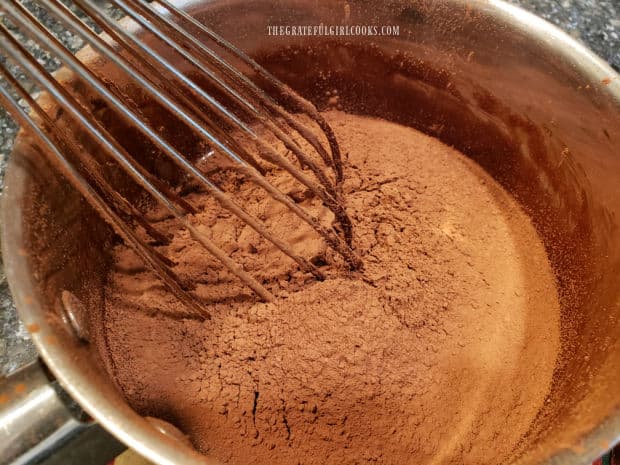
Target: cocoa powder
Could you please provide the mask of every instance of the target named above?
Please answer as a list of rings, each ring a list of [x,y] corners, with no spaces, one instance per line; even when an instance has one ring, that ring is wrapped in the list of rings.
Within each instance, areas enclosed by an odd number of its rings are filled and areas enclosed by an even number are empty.
[[[549,390],[559,345],[559,308],[554,279],[543,246],[530,222],[515,200],[473,162],[440,142],[414,130],[385,121],[331,111],[324,114],[334,128],[346,157],[343,193],[354,227],[354,245],[364,262],[364,270],[351,274],[318,236],[235,172],[213,172],[214,179],[234,195],[235,199],[329,275],[325,281],[317,282],[236,218],[222,212],[208,195],[188,188],[186,198],[201,211],[193,219],[253,275],[279,297],[274,304],[261,303],[160,210],[153,208],[148,217],[160,228],[174,235],[171,243],[158,249],[177,263],[174,269],[187,283],[196,283],[195,293],[209,305],[211,320],[182,318],[183,308],[126,246],[115,248],[116,268],[111,272],[97,344],[110,372],[130,404],[142,414],[161,418],[178,426],[202,452],[230,464],[351,464],[375,462],[385,464],[503,464],[533,422]],[[266,176],[305,208],[329,223],[332,213],[276,169]]]

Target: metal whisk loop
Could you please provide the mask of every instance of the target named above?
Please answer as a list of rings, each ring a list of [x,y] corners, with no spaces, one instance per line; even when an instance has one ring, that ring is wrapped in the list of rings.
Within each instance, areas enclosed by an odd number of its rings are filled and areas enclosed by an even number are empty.
[[[353,268],[361,267],[361,261],[350,247],[351,224],[340,198],[342,171],[339,150],[331,129],[312,105],[292,92],[243,53],[183,12],[164,0],[160,2],[172,17],[189,23],[278,89],[323,130],[330,149],[330,155],[315,133],[286,111],[250,79],[203,43],[186,28],[162,16],[147,2],[140,0],[114,0],[114,4],[150,33],[170,47],[199,73],[201,78],[234,104],[234,112],[144,41],[112,20],[94,0],[73,0],[75,4],[108,34],[105,40],[59,0],[37,0],[54,19],[76,33],[101,56],[118,68],[155,102],[170,113],[218,153],[227,158],[234,168],[309,225]],[[146,121],[138,106],[113,85],[107,84],[80,61],[18,0],[7,0],[0,5],[0,45],[15,65],[40,89],[46,91],[56,105],[75,121],[81,134],[85,134],[139,186],[171,214],[195,240],[264,300],[272,301],[274,296],[193,224],[194,207],[141,165],[76,97],[71,89],[43,68],[5,24],[7,20],[25,36],[53,52],[81,83],[125,122],[140,133],[183,172],[190,176],[225,209],[240,219],[297,263],[302,270],[323,279],[323,273],[286,242],[270,232],[264,224],[235,202]],[[32,133],[38,145],[60,171],[187,307],[191,315],[209,315],[172,270],[174,263],[142,240],[131,226],[134,222],[159,243],[169,243],[169,238],[146,220],[143,214],[126,199],[106,180],[101,162],[87,153],[67,129],[56,124],[12,74],[7,63],[0,67],[5,86],[0,86],[0,101],[21,125]],[[343,237],[325,226],[267,180],[260,159],[287,172],[331,209],[342,227]],[[271,133],[295,156],[302,168],[296,166],[267,142],[256,129],[257,124]],[[335,181],[331,181],[318,161],[306,153],[290,131],[299,135],[319,156],[319,161],[335,172]],[[249,152],[238,138],[223,130],[222,123],[245,141],[256,143],[259,159]],[[88,173],[87,178],[74,166],[76,159]],[[18,98],[30,106],[30,113],[20,106]]]
[[[180,301],[184,303],[192,315],[210,318],[209,312],[203,308],[190,293],[186,292],[179,283],[178,279],[148,245],[141,241],[127,225],[76,170],[54,143],[26,112],[4,87],[0,85],[0,101],[3,107],[9,111],[19,124],[31,131],[41,145],[42,150],[50,150],[51,154],[61,167],[64,174],[71,183],[98,212],[114,229],[125,241],[159,276]],[[15,90],[23,97],[28,94],[18,82]],[[6,78],[4,67],[0,67],[0,73]],[[34,111],[44,111],[40,109]]]
[[[109,17],[100,13],[92,0],[76,0],[76,4],[80,5],[99,25],[119,43],[132,52],[135,57],[151,69],[157,66],[163,71],[171,74],[193,92],[193,96],[205,106],[213,108],[222,115],[227,122],[259,144],[261,149],[269,153],[271,161],[294,175],[302,174],[298,180],[323,198],[327,205],[333,207],[337,204],[330,197],[335,197],[335,188],[316,164],[306,156],[299,146],[282,131],[274,125],[273,129],[289,149],[297,155],[301,162],[309,167],[326,189],[329,195],[278,154],[249,127],[219,103],[173,65],[165,60],[143,41],[138,40],[133,34],[128,33]],[[171,38],[161,34],[152,24],[135,15],[132,10],[128,10],[132,18],[137,20],[143,27],[170,46],[184,58],[194,65],[236,103],[256,117],[262,116],[257,108],[239,96],[239,92],[233,89],[206,67],[197,61],[179,45],[174,43]],[[65,7],[57,0],[43,0],[42,3],[47,4],[52,12],[58,12],[58,6]],[[177,91],[175,97],[189,107],[196,108],[194,103],[179,96]],[[127,71],[126,62],[122,57],[117,57],[120,66],[130,74],[136,72],[135,68],[131,71]],[[209,124],[204,118],[204,112],[197,111],[193,117]],[[165,90],[160,87],[160,91],[168,92],[179,90],[168,86]],[[92,33],[86,39],[92,46],[97,47],[91,43],[94,39]],[[159,70],[155,69],[154,74],[158,76]],[[335,214],[343,214],[336,210]],[[74,25],[69,22],[69,28]],[[274,123],[268,121],[268,126]],[[105,54],[110,60],[109,53]],[[66,16],[63,21],[67,22]]]
[[[329,143],[338,184],[343,178],[342,162],[340,151],[334,132],[330,126],[317,110],[315,106],[296,93],[291,90],[245,53],[219,35],[214,31],[171,3],[167,0],[157,0],[162,5],[177,18],[187,21],[221,47],[242,61],[261,77],[268,81],[271,85],[279,89],[296,104],[299,110],[312,118],[319,126],[325,134]],[[264,92],[245,76],[240,73],[230,66],[228,70],[233,73],[250,88],[259,95],[274,103]],[[211,52],[208,48],[201,46],[201,50],[217,63],[222,61],[219,56]],[[280,116],[288,121],[290,115],[278,107],[273,109],[280,112]],[[308,132],[306,128],[300,126],[295,128],[302,133]],[[296,121],[288,124],[296,125]]]
[[[232,260],[208,238],[196,230],[185,218],[185,214],[180,211],[129,163],[129,159],[122,155],[123,151],[118,144],[100,125],[84,115],[75,102],[70,102],[66,93],[51,79],[49,75],[36,61],[32,62],[23,62],[23,68],[30,73],[35,81],[44,86],[62,107],[72,112],[79,120],[127,169],[128,173],[140,181],[141,185],[176,216],[190,232],[195,239],[265,300],[272,301],[273,296]],[[63,173],[97,209],[125,240],[129,234],[128,244],[133,246],[143,259],[154,268],[182,301],[194,309],[200,309],[199,305],[191,295],[185,291],[178,280],[162,260],[132,232],[128,232],[127,227],[116,214],[111,214],[111,209],[63,156],[58,142],[54,143],[43,131],[39,130],[35,133],[47,148],[52,149],[52,154],[60,163]],[[13,59],[21,64],[23,59],[28,55],[26,50],[13,38],[5,27],[0,25],[0,43]],[[27,93],[19,83],[16,89],[22,98]],[[27,116],[26,126],[32,127],[37,125]],[[12,112],[23,125],[24,114],[16,115]],[[18,104],[14,102],[6,107],[13,111]],[[53,126],[46,130],[53,134],[59,131]],[[37,104],[34,109],[39,115],[43,112]],[[8,77],[5,69],[1,68],[3,77]],[[204,308],[199,311],[204,314]],[[100,205],[102,201],[105,208]],[[6,90],[2,88],[6,96]]]
[[[168,86],[165,92],[155,87],[132,66],[109,47],[93,39],[93,33],[88,34],[89,30],[76,16],[72,15],[74,20],[68,23],[73,26],[104,56],[122,69],[142,87],[148,91],[154,99],[172,111],[190,127],[241,167],[246,159],[251,158],[247,153],[239,154],[222,139],[217,137],[184,111],[177,105],[178,100],[169,98],[166,93],[175,90],[174,86]],[[50,32],[36,22],[36,19],[15,0],[9,0],[16,8],[15,14],[7,12],[8,16],[15,20],[36,40],[47,43],[77,75],[83,78],[101,94],[103,98],[115,108],[120,109],[123,116],[128,116],[141,129],[146,126],[139,125],[135,118],[122,106],[131,106],[126,103],[120,102],[121,96],[114,102],[110,103],[110,95],[99,79],[95,77],[58,42]],[[329,231],[325,230],[287,197],[275,191],[273,186],[266,184],[259,172],[250,169],[246,171],[259,185],[266,188],[272,196],[285,204],[302,219],[324,236],[329,242],[347,261],[355,269],[359,264],[349,246]],[[261,153],[271,162],[286,169],[292,175],[319,196],[341,221],[346,235],[350,230],[350,223],[342,205],[326,192],[322,187],[305,176],[302,171],[293,166],[289,161],[270,149]],[[225,115],[229,122],[234,122],[240,130],[247,132],[248,128],[223,106],[211,99],[211,103],[220,114]],[[204,176],[189,163],[181,163],[182,156],[171,156],[170,151],[164,150],[183,169],[187,169],[206,188]],[[66,8],[56,0],[39,0],[54,13],[64,12],[60,19],[67,22],[69,17],[66,13]],[[145,51],[161,60],[152,49],[145,47],[141,51]],[[152,131],[147,135],[155,138],[159,146],[161,139]],[[98,7],[89,0],[85,0],[89,3],[89,11]],[[22,20],[21,14],[30,17],[30,22]],[[115,32],[123,31],[116,24]],[[169,64],[165,67],[170,70],[175,68]]]
[[[352,228],[350,220],[339,202],[333,200],[338,197],[337,191],[318,166],[306,156],[299,146],[278,123],[280,118],[301,135],[317,152],[326,164],[334,169],[336,176],[336,185],[342,182],[342,165],[339,148],[331,127],[317,111],[315,107],[285,86],[245,54],[195,20],[166,2],[160,2],[174,14],[184,19],[188,18],[219,45],[247,64],[258,74],[288,97],[296,102],[299,109],[309,115],[319,126],[325,134],[332,152],[331,158],[316,136],[285,111],[254,83],[207,47],[180,25],[174,23],[162,16],[149,4],[134,0],[128,0],[134,7],[129,6],[125,0],[113,0],[115,4],[143,27],[170,45],[176,51],[210,77],[232,99],[243,106],[247,105],[248,100],[256,100],[256,106],[247,106],[265,127],[269,128],[297,157],[302,165],[308,166],[334,199],[330,198],[323,194],[319,194],[336,216],[344,230],[346,240],[349,245],[352,239]],[[229,80],[237,87],[230,93],[232,88],[211,72],[208,66],[215,66],[225,79]],[[107,18],[107,27],[114,27],[118,33],[118,25]],[[109,32],[104,23],[98,18],[99,25]],[[92,0],[76,0],[79,4],[92,2]],[[268,147],[260,146],[273,156],[273,152]],[[265,108],[269,110],[271,118],[260,109]],[[163,31],[163,25],[167,26],[167,32]],[[303,179],[297,179],[309,187]],[[241,93],[246,98],[240,99]]]

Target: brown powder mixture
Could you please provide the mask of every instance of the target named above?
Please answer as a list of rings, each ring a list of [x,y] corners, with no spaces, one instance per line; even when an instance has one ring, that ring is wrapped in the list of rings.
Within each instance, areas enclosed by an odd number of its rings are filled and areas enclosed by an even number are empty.
[[[297,271],[297,266],[236,219],[222,213],[205,193],[193,192],[186,197],[202,210],[197,216],[211,236],[279,297],[275,304],[257,303],[253,295],[156,209],[149,215],[161,227],[176,231],[173,243],[160,249],[177,262],[176,273],[198,284],[195,292],[211,304],[212,320],[179,319],[182,307],[126,247],[116,248],[117,267],[110,277],[99,345],[109,370],[127,399],[139,412],[171,421],[186,433],[201,451],[229,464],[351,464],[375,462],[385,464],[502,464],[529,428],[548,393],[559,344],[559,309],[554,280],[544,249],[530,221],[514,200],[472,161],[433,138],[393,123],[332,111],[324,115],[335,129],[346,158],[344,196],[355,227],[354,245],[366,264],[362,273],[348,274],[321,241],[281,206],[266,199],[235,174],[216,174],[242,205],[320,266],[330,278],[320,283]],[[281,172],[271,172],[269,179],[315,214],[330,219],[317,199],[305,198]]]

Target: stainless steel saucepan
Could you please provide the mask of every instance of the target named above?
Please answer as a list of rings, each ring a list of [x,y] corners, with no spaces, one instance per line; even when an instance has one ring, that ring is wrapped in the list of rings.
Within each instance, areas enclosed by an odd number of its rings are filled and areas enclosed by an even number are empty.
[[[480,164],[510,192],[528,212],[543,239],[558,280],[562,310],[562,348],[548,401],[514,454],[512,464],[584,465],[620,440],[620,77],[589,51],[543,20],[498,0],[384,0],[376,3],[365,0],[190,1],[182,6],[254,56],[281,79],[323,108],[326,104],[325,90],[337,88],[345,111],[381,117],[415,127],[452,145]],[[89,336],[96,332],[94,315],[102,309],[102,282],[110,263],[110,250],[117,238],[71,188],[39,159],[24,134],[17,141],[7,174],[2,215],[2,244],[7,276],[20,315],[31,332],[43,364],[30,367],[6,382],[0,394],[0,458],[22,456],[22,463],[33,463],[81,432],[106,430],[123,443],[159,465],[212,463],[156,421],[143,418],[131,409],[113,383]],[[399,36],[319,37],[269,36],[269,25],[338,25],[398,25]],[[304,45],[300,50],[313,50],[312,62],[303,54],[291,54],[286,62],[272,58],[289,45]],[[107,460],[120,446],[103,445],[94,456]],[[82,409],[94,420],[89,422],[73,415]],[[36,441],[37,448],[22,455]]]

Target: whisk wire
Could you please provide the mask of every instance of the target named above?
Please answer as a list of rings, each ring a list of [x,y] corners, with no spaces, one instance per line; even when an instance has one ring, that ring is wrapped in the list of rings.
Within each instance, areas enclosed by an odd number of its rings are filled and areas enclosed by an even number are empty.
[[[8,32],[4,26],[0,24],[0,43],[14,60],[20,63],[39,85],[45,88],[62,107],[72,113],[78,120],[126,170],[136,180],[180,221],[195,239],[265,300],[271,301],[275,298],[260,284],[231,259],[225,252],[215,245],[212,241],[190,224],[185,215],[151,184],[129,160],[127,154],[113,138],[96,122],[87,117],[77,104],[72,103],[66,91],[51,79],[48,73],[36,62],[28,61],[24,63],[23,59],[29,54]],[[72,177],[76,183],[80,183],[81,191],[83,191],[83,178],[76,172]],[[112,224],[118,227],[118,216]],[[62,163],[64,169],[67,163],[63,156]],[[44,141],[46,145],[51,145],[48,139]],[[166,269],[165,274],[171,274],[170,270]],[[155,262],[151,254],[150,262]],[[181,288],[180,284],[176,283],[177,287]],[[160,262],[160,267],[165,266]],[[86,186],[91,190],[90,186]]]
[[[337,196],[335,188],[312,159],[308,158],[294,141],[277,127],[271,127],[271,121],[266,123],[280,138],[288,149],[293,151],[301,163],[309,167],[320,181],[319,185],[310,180],[302,171],[296,168],[285,158],[276,152],[268,145],[250,128],[191,80],[158,54],[149,46],[121,28],[117,23],[101,12],[91,0],[75,0],[104,30],[140,58],[147,67],[153,66],[144,58],[151,57],[164,71],[172,74],[194,92],[199,101],[217,111],[222,113],[226,122],[235,126],[237,130],[248,136],[261,147],[260,154],[270,162],[284,169],[320,197],[333,212],[347,230],[350,223],[348,217],[335,198]],[[247,101],[241,98],[207,68],[203,66],[177,44],[169,37],[162,34],[148,22],[143,20],[131,10],[127,10],[131,17],[167,44],[171,46],[186,59],[210,77],[214,77],[215,81],[218,85],[225,85],[224,89],[235,102],[247,106]],[[81,34],[88,35],[87,41],[110,59],[118,59],[119,65],[127,74],[133,77],[136,72],[124,59],[109,49],[102,51],[93,36],[84,31],[85,27],[80,25]],[[203,112],[196,110],[196,105],[170,86],[166,91],[175,93],[175,99],[194,109],[193,118],[183,118],[186,123],[192,125],[196,119],[206,122]],[[41,0],[45,3],[55,3],[62,6],[58,0]],[[57,12],[56,7],[51,10]],[[247,156],[240,156],[245,159]]]
[[[343,180],[343,171],[340,150],[335,134],[330,126],[317,110],[315,106],[298,94],[292,91],[248,55],[205,25],[201,23],[184,11],[177,7],[168,0],[160,0],[156,1],[163,6],[173,15],[188,22],[198,30],[212,40],[219,46],[231,53],[246,64],[259,76],[267,81],[274,87],[279,89],[292,101],[297,105],[298,109],[306,114],[316,122],[326,136],[330,147],[338,184]],[[266,96],[264,92],[245,76],[241,75],[242,81],[256,92]],[[222,61],[215,53],[209,54],[215,61]],[[280,115],[286,119],[290,117],[285,111]],[[204,52],[210,51],[203,47]]]
[[[194,229],[186,220],[184,214],[176,209],[149,181],[144,175],[144,171],[118,143],[104,129],[105,135],[95,129],[96,122],[86,116],[80,106],[76,104],[70,104],[65,90],[39,66],[35,73],[29,69],[41,86],[53,93],[53,97],[67,109],[74,114],[79,113],[79,120],[99,142],[103,143],[117,161],[123,165],[131,176],[181,221],[190,231]],[[205,178],[209,192],[219,199],[224,207],[230,210],[245,221],[267,239],[296,261],[304,270],[312,273],[322,279],[322,274],[308,261],[294,253],[290,247],[282,241],[268,232],[252,217],[233,202],[209,180]],[[226,266],[232,267],[234,263],[228,258],[224,252],[217,248],[203,235],[195,231],[197,239],[202,244],[222,262],[227,262]],[[251,287],[267,300],[272,300],[263,289],[258,290],[258,283],[253,280]],[[246,282],[248,277],[246,273],[241,274],[242,270],[235,266],[233,271]],[[170,146],[166,145],[170,151],[174,151],[174,156],[184,160],[182,156]],[[168,144],[163,139],[162,144]],[[37,67],[35,62],[32,66]],[[49,38],[55,42],[54,38]]]
[[[42,150],[48,150],[59,165],[69,181],[84,197],[89,203],[115,231],[140,257],[145,263],[153,269],[178,299],[182,302],[192,315],[210,319],[210,313],[200,305],[194,297],[183,289],[177,278],[143,241],[141,241],[79,173],[75,169],[59,149],[25,111],[3,86],[0,86],[0,102],[4,108],[8,110],[18,123],[29,130],[38,139]],[[18,86],[22,91],[26,92],[22,87]]]
[[[188,172],[204,186],[224,207],[239,216],[262,235],[287,253],[290,249],[267,232],[250,216],[232,202],[194,166],[169,144],[131,112],[127,110],[127,104],[123,104],[101,81],[78,60],[16,0],[9,0],[15,5],[16,11],[7,12],[8,16],[19,24],[31,37],[46,44],[82,79],[95,89],[105,101],[118,111],[156,144],[158,148],[183,170]],[[279,191],[260,174],[228,146],[188,115],[163,93],[137,72],[133,71],[128,63],[120,56],[111,52],[108,48],[101,46],[98,50],[107,58],[124,70],[158,101],[187,124],[221,152],[233,160],[241,170],[275,199],[285,205],[326,239],[335,250],[340,253],[353,268],[358,266],[359,261],[348,245],[295,204],[291,199]],[[321,192],[320,188],[306,177],[287,160],[274,152],[266,152],[264,156],[275,155],[270,160],[286,169],[298,179],[304,180],[306,185],[314,186],[314,192]],[[319,276],[314,267],[305,260],[299,260],[297,256],[293,257],[307,271],[314,271],[315,275]],[[323,193],[320,197],[328,205],[335,205],[339,208],[338,204]],[[40,0],[43,5],[49,5],[50,0]],[[23,16],[30,16],[30,21],[24,20]]]
[[[286,146],[290,150],[294,152],[301,162],[309,166],[332,195],[335,195],[335,189],[311,160],[307,158],[301,149],[286,133],[277,123],[278,119],[269,119],[260,109],[262,105],[272,110],[278,117],[282,117],[288,124],[305,138],[329,166],[334,166],[333,158],[330,157],[316,137],[279,108],[275,102],[270,98],[252,82],[215,53],[207,48],[181,26],[172,22],[167,18],[158,14],[151,5],[129,0],[134,6],[129,6],[124,0],[114,0],[116,4],[135,21],[172,47],[176,51],[211,78],[219,86],[238,104],[253,112],[254,116],[262,120]],[[233,90],[209,69],[208,65],[215,65],[229,78],[233,78],[238,90]],[[248,106],[248,99],[258,99],[260,105]],[[168,34],[162,30],[163,25],[167,26]],[[179,36],[183,40],[182,45],[176,40]],[[245,98],[240,98],[240,89],[243,93]]]
[[[120,47],[130,53],[125,56],[95,32],[59,0],[37,0],[55,19],[78,34],[101,56],[120,69],[154,100],[221,154],[228,158],[236,169],[314,229],[353,268],[361,267],[361,261],[350,247],[351,225],[336,188],[341,180],[339,148],[328,125],[313,106],[277,81],[248,57],[208,29],[202,28],[217,45],[222,46],[290,98],[323,129],[332,153],[330,157],[318,139],[253,82],[204,45],[186,29],[170,21],[145,2],[130,0],[113,0],[115,5],[160,40],[168,44],[222,93],[233,101],[244,113],[243,119],[234,113],[142,40],[118,25],[92,0],[73,0]],[[192,223],[189,215],[196,213],[195,208],[142,166],[76,97],[35,59],[1,20],[4,16],[24,35],[52,52],[102,101],[128,124],[136,129],[183,172],[191,176],[224,208],[240,219],[296,262],[302,270],[323,279],[323,273],[236,203],[170,143],[161,136],[144,119],[141,110],[114,85],[106,83],[72,54],[19,0],[8,0],[0,5],[0,44],[14,63],[65,112],[79,124],[79,128],[139,186],[170,213],[195,240],[264,300],[272,301],[274,296]],[[0,76],[32,110],[29,115],[4,86],[0,85],[2,103],[21,125],[32,133],[67,178],[112,227],[162,279],[192,314],[210,316],[172,270],[174,263],[140,238],[129,225],[132,221],[143,227],[146,233],[161,244],[169,243],[169,238],[146,220],[144,215],[106,181],[99,161],[84,152],[66,128],[58,126],[25,89],[4,64],[0,66]],[[285,171],[321,199],[333,212],[344,231],[344,239],[324,225],[267,180],[260,164],[235,137],[231,137],[214,121],[206,117],[204,107],[239,134],[244,135],[257,144],[260,157]],[[263,140],[244,119],[251,116],[274,134],[319,181],[314,181]],[[302,136],[336,174],[336,186],[329,180],[323,171],[288,133],[281,121]],[[174,16],[198,24],[195,20],[164,0],[160,4]],[[65,154],[72,154],[88,172],[89,182],[72,164]],[[179,82],[179,86],[166,85],[169,74]]]

